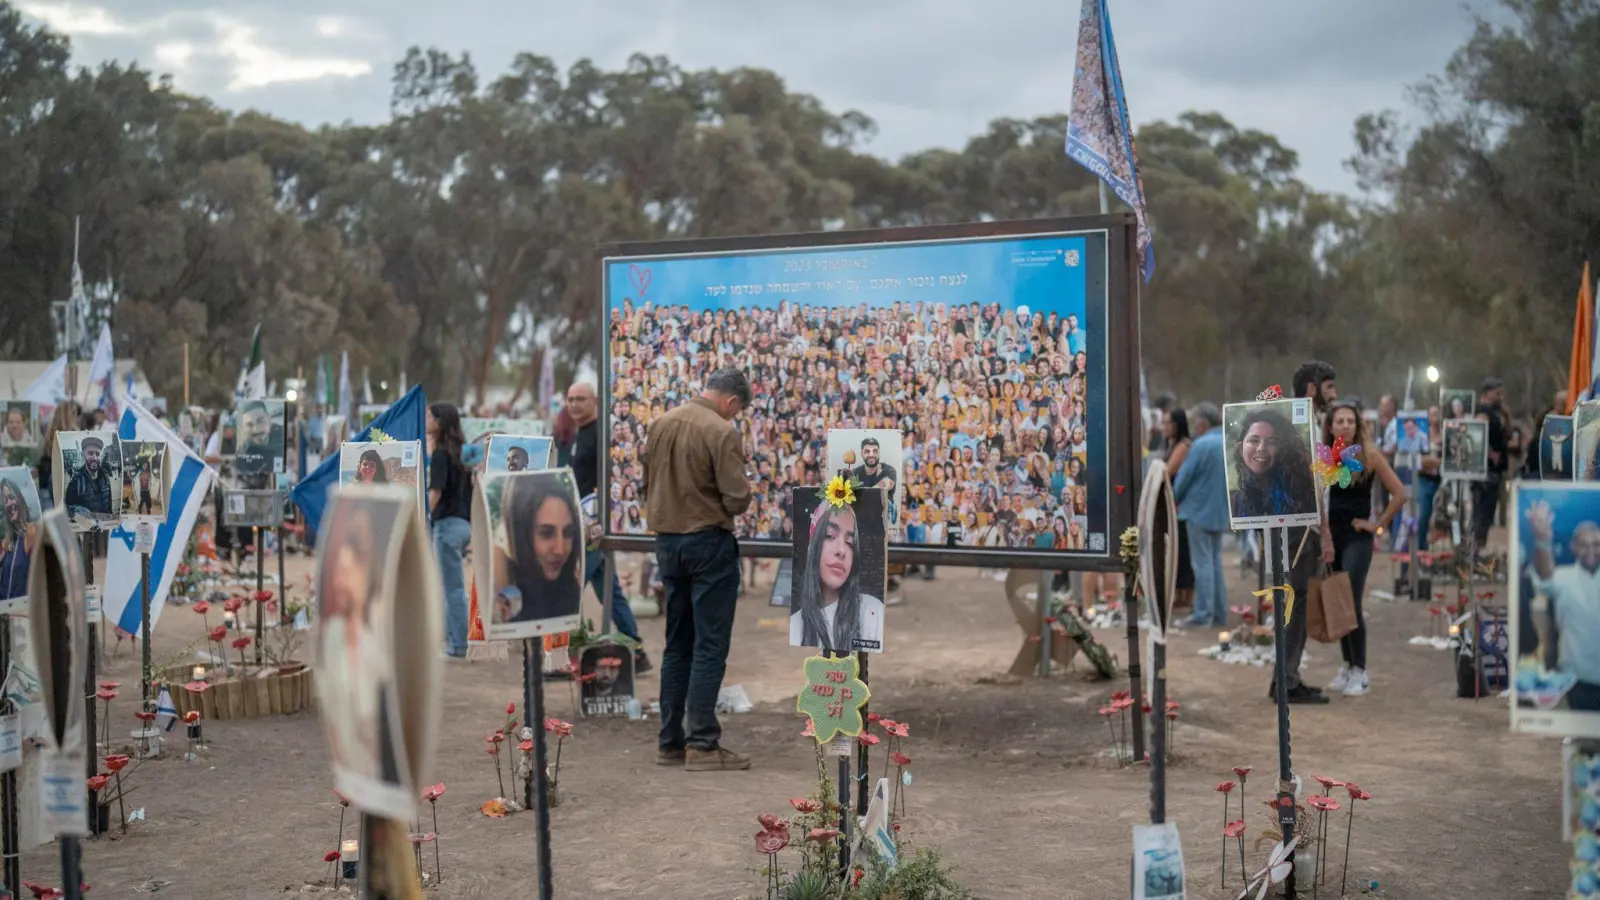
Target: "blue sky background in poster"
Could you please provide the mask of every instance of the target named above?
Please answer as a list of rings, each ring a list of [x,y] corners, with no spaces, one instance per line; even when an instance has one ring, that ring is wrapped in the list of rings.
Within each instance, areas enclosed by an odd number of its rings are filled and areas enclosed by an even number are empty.
[[[686,306],[695,311],[735,308],[772,308],[785,298],[795,305],[882,307],[893,303],[1000,304],[1005,310],[1023,304],[1033,311],[1084,316],[1086,303],[1086,239],[1081,235],[889,245],[864,245],[706,255],[608,260],[608,310],[620,309],[622,303]]]

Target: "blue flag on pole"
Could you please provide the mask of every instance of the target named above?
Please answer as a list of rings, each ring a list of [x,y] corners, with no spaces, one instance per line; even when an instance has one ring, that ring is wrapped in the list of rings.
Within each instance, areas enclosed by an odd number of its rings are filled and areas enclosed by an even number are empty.
[[[425,413],[427,404],[421,385],[416,385],[369,425],[351,438],[350,442],[369,442],[373,430],[379,430],[395,440],[408,441],[425,441]],[[290,493],[290,498],[304,514],[308,526],[313,529],[319,527],[329,492],[338,485],[339,447],[324,447],[325,457],[317,468],[305,477]],[[425,496],[427,468],[424,464],[423,472]]]
[[[1141,254],[1143,278],[1148,282],[1155,270],[1152,239],[1146,216],[1145,200],[1106,0],[1083,0],[1065,149],[1067,155],[1101,179],[1113,193],[1134,211],[1137,224],[1137,246]]]

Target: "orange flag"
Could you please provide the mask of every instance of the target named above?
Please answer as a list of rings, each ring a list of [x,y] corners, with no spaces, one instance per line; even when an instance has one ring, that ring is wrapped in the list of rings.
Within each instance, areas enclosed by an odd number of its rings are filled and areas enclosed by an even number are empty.
[[[1586,260],[1578,297],[1569,370],[1568,397],[1566,413],[1571,415],[1581,393],[1590,387],[1596,374],[1591,370],[1594,353],[1595,307],[1589,264]]]

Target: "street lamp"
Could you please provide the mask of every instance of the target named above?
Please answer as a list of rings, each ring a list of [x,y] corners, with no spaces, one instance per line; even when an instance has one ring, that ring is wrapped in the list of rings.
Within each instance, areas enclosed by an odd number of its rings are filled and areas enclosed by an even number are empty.
[[[1430,383],[1437,383],[1440,377],[1440,373],[1437,367],[1433,365],[1428,365],[1425,371],[1425,374]]]
[[[298,398],[298,392],[293,389],[288,389],[285,394],[285,401],[291,403],[296,402]]]

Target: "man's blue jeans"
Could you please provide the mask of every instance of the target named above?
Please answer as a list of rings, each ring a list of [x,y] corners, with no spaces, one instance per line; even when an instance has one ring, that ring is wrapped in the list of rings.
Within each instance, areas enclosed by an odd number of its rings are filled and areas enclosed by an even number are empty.
[[[719,746],[721,731],[715,708],[725,671],[741,577],[737,540],[730,532],[717,528],[690,534],[658,534],[656,544],[657,560],[666,594],[666,637],[660,670],[661,748],[713,750]]]
[[[636,620],[628,600],[620,586],[620,578],[613,572],[612,584],[612,607],[611,614],[616,631],[642,643],[638,631]],[[606,555],[603,551],[585,552],[586,572],[586,581],[593,589],[599,602],[604,605],[606,596],[602,586],[605,574]]]
[[[468,601],[463,568],[465,551],[471,539],[471,525],[467,519],[451,517],[434,521],[433,526],[434,549],[442,577],[446,617],[447,652],[455,656],[464,656],[467,648],[468,624]],[[489,552],[489,548],[484,548],[482,552]]]
[[[1189,541],[1191,563],[1195,582],[1195,594],[1193,620],[1197,625],[1205,624],[1226,628],[1229,615],[1224,573],[1221,555],[1222,533],[1203,529],[1193,522],[1185,522]]]

